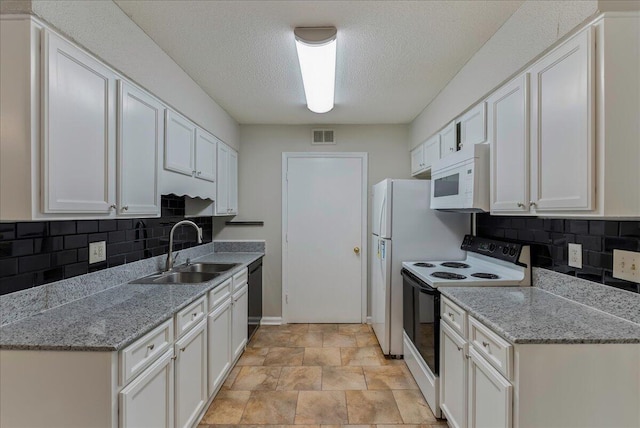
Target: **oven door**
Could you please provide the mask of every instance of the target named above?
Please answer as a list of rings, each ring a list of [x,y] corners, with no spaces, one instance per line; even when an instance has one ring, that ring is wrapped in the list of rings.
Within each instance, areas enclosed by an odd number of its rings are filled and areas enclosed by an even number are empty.
[[[440,293],[416,277],[410,272],[403,268],[403,322],[405,332],[416,348],[435,377],[439,374],[439,352],[440,320],[439,316],[440,310]]]

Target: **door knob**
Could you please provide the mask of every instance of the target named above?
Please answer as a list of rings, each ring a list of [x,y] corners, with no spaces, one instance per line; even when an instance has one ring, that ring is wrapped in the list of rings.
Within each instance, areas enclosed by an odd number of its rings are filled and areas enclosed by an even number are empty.
[[[359,254],[360,252],[360,248],[356,246],[353,250],[355,254]]]

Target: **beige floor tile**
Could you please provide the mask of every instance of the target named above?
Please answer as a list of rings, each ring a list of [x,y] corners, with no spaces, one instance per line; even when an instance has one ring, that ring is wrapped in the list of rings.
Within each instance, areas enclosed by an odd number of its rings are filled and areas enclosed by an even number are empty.
[[[341,361],[340,348],[337,347],[333,348],[326,347],[328,348],[307,347],[304,351],[303,365],[308,366],[341,366]]]
[[[372,331],[368,324],[338,324],[338,330],[340,333],[349,334],[364,333]]]
[[[345,395],[344,391],[300,391],[296,411],[295,424],[347,424],[347,411]]]
[[[406,363],[403,359],[389,358],[383,356],[382,361],[381,360],[382,365],[397,365],[406,367]]]
[[[430,426],[429,425],[417,424],[401,424],[389,425],[383,424],[379,424],[375,426],[378,428],[430,428]]]
[[[230,389],[235,390],[275,390],[277,385],[281,370],[281,367],[263,367],[243,366]]]
[[[337,332],[338,330],[338,325],[336,324],[309,324],[308,331],[311,332]]]
[[[403,422],[393,395],[391,391],[346,391],[349,423],[356,424],[395,424]]]
[[[232,369],[227,378],[223,384],[221,388],[221,390],[229,390],[237,377],[240,371],[241,367],[236,366]]]
[[[282,326],[282,331],[286,331],[292,333],[301,333],[308,332],[309,330],[309,324],[286,324]]]
[[[321,425],[321,428],[338,428],[342,427],[349,428],[376,428],[376,425],[355,425],[347,424],[345,425]]]
[[[322,368],[322,390],[363,390],[367,389],[362,367],[356,367],[340,366],[336,367],[328,366]]]
[[[342,365],[359,366],[381,366],[383,358],[379,347],[363,347],[361,348],[341,348],[341,355]]]
[[[236,366],[259,366],[263,365],[266,356],[270,348],[259,348],[247,347],[244,352],[238,361]]]
[[[216,396],[200,423],[203,424],[238,424],[243,414],[246,405],[252,392],[249,391],[220,391]]]
[[[248,401],[239,424],[293,424],[294,422],[298,392],[294,391],[253,391]]]
[[[322,367],[312,367],[303,366],[299,367],[283,367],[276,390],[321,390],[322,372]]]
[[[303,333],[292,333],[288,346],[297,347],[319,347],[323,346],[323,332],[305,332]]]
[[[323,334],[323,342],[321,346],[326,347],[353,347],[357,346],[354,334],[346,334],[334,332],[328,332]]]
[[[273,347],[275,348],[270,348],[263,363],[264,366],[298,366],[302,365],[305,349],[302,347],[297,348],[285,347]]]
[[[358,348],[359,347],[378,346],[379,344],[377,339],[374,333],[370,332],[371,333],[356,333],[355,336]]]
[[[283,346],[281,347],[288,346],[290,337],[290,333],[280,331],[272,330],[268,332],[258,331],[251,340],[248,345],[248,347],[258,347],[265,348]]]
[[[363,367],[368,390],[381,390],[388,389],[397,390],[418,389],[417,385],[408,370],[404,367],[400,365],[387,365],[389,366],[369,367]]]
[[[419,390],[394,390],[392,392],[404,423],[411,424],[434,424],[438,422]]]

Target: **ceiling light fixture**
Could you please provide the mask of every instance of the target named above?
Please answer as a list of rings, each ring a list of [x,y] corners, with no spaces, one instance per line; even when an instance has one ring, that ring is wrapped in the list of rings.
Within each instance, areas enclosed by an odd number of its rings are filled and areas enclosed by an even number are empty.
[[[297,53],[303,80],[305,94],[309,110],[316,113],[325,113],[331,110],[334,104],[336,57],[336,37],[337,31],[335,27],[296,27],[294,31]]]

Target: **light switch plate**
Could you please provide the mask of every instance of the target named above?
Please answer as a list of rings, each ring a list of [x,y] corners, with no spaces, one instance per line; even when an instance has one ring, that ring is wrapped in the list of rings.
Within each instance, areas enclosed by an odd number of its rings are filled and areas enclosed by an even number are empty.
[[[640,283],[640,252],[636,252],[621,250],[613,250],[613,277],[633,282]]]
[[[89,264],[97,263],[106,260],[106,241],[95,242],[89,243]]]
[[[582,267],[582,248],[581,244],[577,244],[569,243],[568,246],[568,262],[569,266],[574,267],[581,269]]]

